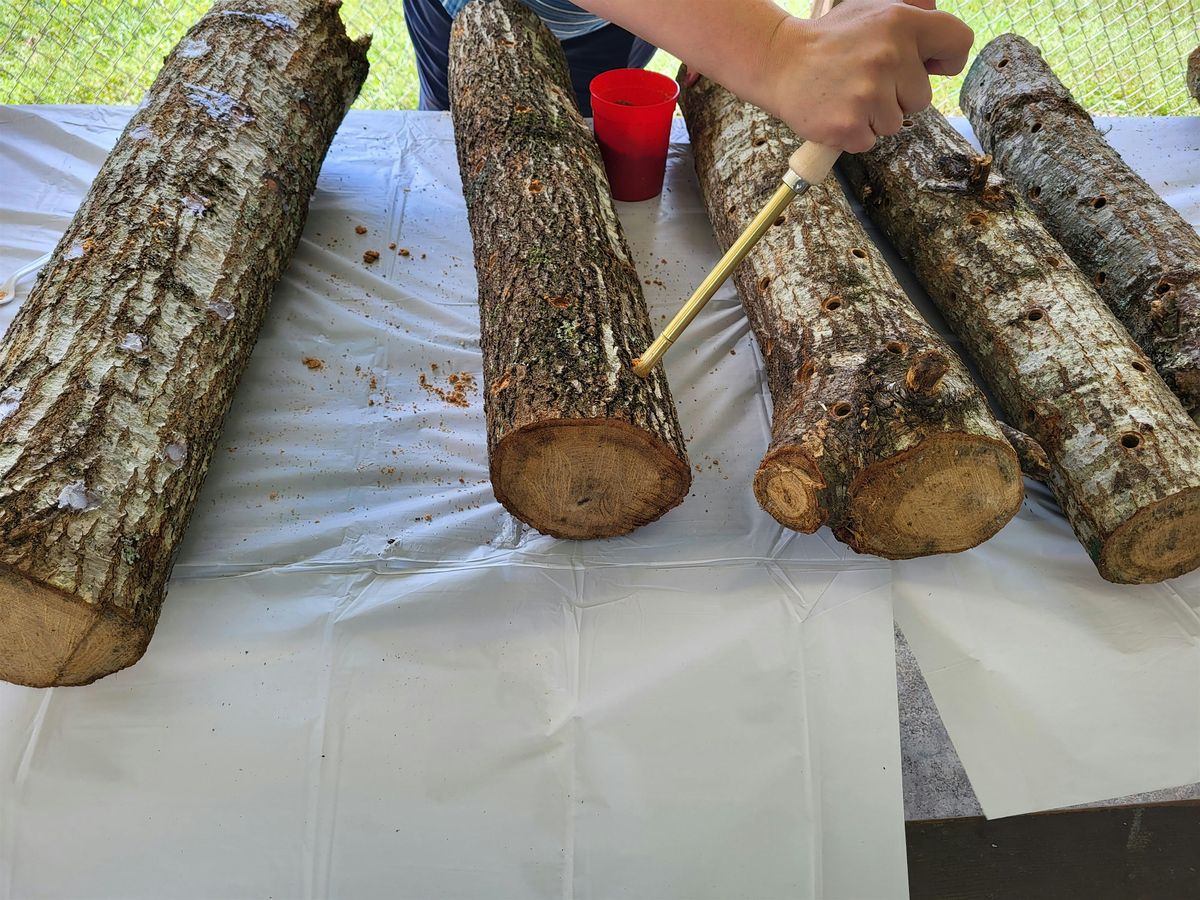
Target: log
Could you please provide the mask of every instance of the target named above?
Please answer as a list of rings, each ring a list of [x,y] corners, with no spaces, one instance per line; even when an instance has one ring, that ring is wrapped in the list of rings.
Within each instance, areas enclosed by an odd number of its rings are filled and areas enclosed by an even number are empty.
[[[965,345],[1009,420],[1043,446],[1051,465],[1047,481],[1080,540],[1106,580],[1123,583],[1151,583],[1179,575],[1200,565],[1200,431],[1092,286],[1019,199],[1013,187],[994,170],[983,184],[970,183],[976,153],[937,111],[931,110],[909,118],[898,136],[881,139],[871,153],[843,158],[841,167],[869,213],[891,239]]]
[[[993,154],[1005,175],[1017,186],[1043,224],[1089,278],[1192,415],[1200,414],[1200,235],[1120,158],[1029,42],[1011,33],[994,40],[979,54],[964,83],[960,101],[985,149]]]
[[[1187,85],[1190,95],[1200,103],[1200,47],[1198,47],[1188,56],[1187,67]]]
[[[903,558],[969,549],[996,533],[1019,509],[1023,494],[1018,460],[961,360],[922,319],[857,220],[835,179],[828,179],[794,202],[735,271],[734,280],[763,357],[774,408],[771,443],[754,479],[754,494],[764,509],[787,527],[810,533],[825,523],[852,549],[889,558]],[[787,126],[705,78],[683,90],[682,101],[703,196],[719,242],[727,250],[774,192],[791,151],[801,142]]]
[[[597,144],[576,106],[562,48],[537,16],[517,0],[474,0],[455,17],[450,45],[450,94],[457,150],[472,236],[479,294],[486,422],[491,483],[497,500],[519,519],[546,534],[575,540],[621,535],[660,517],[684,499],[692,478],[674,405],[661,365],[645,381],[632,372],[632,360],[654,337],[640,283],[615,210]]]
[[[1043,447],[1035,440],[1027,434],[1001,421],[999,425],[1002,432],[1008,440],[1017,454],[1019,460],[1022,473],[1026,476],[1039,481],[1045,481],[1050,473],[1050,464],[1049,459]]]
[[[298,242],[323,156],[367,73],[367,40],[349,41],[334,4],[318,0],[274,0],[267,6],[220,0],[173,50],[101,170],[0,348],[0,679],[31,686],[82,685],[134,663],[144,652],[157,622],[175,552],[183,536],[233,394],[265,315],[273,288]]]

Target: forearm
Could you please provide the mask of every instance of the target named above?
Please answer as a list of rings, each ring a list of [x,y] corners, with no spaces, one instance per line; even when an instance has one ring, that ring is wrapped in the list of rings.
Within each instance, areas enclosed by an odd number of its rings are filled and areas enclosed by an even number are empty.
[[[781,24],[792,17],[771,0],[576,0],[577,5],[632,32],[678,57],[692,69],[703,73],[748,101],[764,105],[768,100],[763,70],[771,43]]]

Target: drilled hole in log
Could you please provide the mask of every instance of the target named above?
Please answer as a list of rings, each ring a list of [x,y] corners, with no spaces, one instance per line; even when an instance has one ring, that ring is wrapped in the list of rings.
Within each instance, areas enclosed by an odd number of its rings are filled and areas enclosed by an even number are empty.
[[[1128,432],[1120,436],[1120,442],[1122,447],[1132,450],[1140,447],[1142,443],[1142,439],[1141,435],[1135,432]]]
[[[515,47],[516,45],[515,41],[509,40],[504,38],[501,42],[503,46],[510,47]]]
[[[967,216],[967,223],[975,227],[979,227],[985,224],[988,218],[982,213],[978,212],[974,212]]]
[[[1010,62],[1008,58],[1002,58],[997,64],[997,68],[1000,69],[1005,68]]]
[[[1027,320],[1034,322],[1042,320],[1046,314],[1045,310],[1041,308],[1036,307],[1029,310],[1026,315]]]
[[[1037,200],[1040,196],[1041,192],[1040,186],[1033,186],[1029,189],[1028,194],[1029,198],[1033,200]]]
[[[786,215],[781,215],[773,222],[773,226],[776,227],[783,225],[786,220]]]
[[[548,301],[553,307],[560,309],[565,309],[570,305],[570,301],[568,298],[560,296],[547,297]]]
[[[1134,361],[1132,364],[1132,368],[1137,371],[1143,373],[1147,373],[1149,370],[1148,366],[1144,363],[1140,361]]]
[[[763,276],[758,283],[758,286],[761,291],[765,291],[769,286],[771,282],[771,278]]]
[[[756,137],[752,140],[752,145],[756,147],[761,146],[767,143],[767,138],[760,136]]]
[[[1103,196],[1099,196],[1094,198],[1091,204],[1092,208],[1097,209],[1101,209],[1107,205],[1107,198]]]
[[[910,128],[914,126],[914,121],[908,118],[904,118],[902,122],[902,126],[906,128]]]
[[[826,299],[822,304],[822,309],[828,312],[834,311],[840,308],[843,302],[841,297],[836,295]]]
[[[1052,268],[1056,268],[1060,266],[1060,260],[1055,257],[1046,257],[1045,260],[1046,264]]]
[[[863,259],[867,258],[867,253],[864,249],[857,247],[851,249],[852,255],[859,259]]]
[[[830,411],[832,416],[837,419],[842,419],[847,417],[851,414],[853,407],[848,401],[838,401],[832,406]]]
[[[540,193],[543,189],[543,184],[539,179],[535,178],[530,181],[528,188],[530,193]]]
[[[898,341],[891,341],[886,344],[886,350],[890,353],[897,355],[901,355],[907,351],[907,345]]]
[[[1039,122],[1034,122],[1030,129],[1030,133],[1035,133],[1039,132],[1042,128],[1042,124]]]
[[[795,379],[797,383],[803,383],[809,380],[812,376],[815,370],[815,363],[810,359],[805,362],[796,372]]]
[[[1162,295],[1167,294],[1171,289],[1171,284],[1165,280],[1161,280],[1157,285],[1155,290],[1157,294]]]
[[[1097,286],[1101,286],[1105,283],[1107,278],[1106,273],[1102,271],[1098,271],[1093,278],[1094,284]]]

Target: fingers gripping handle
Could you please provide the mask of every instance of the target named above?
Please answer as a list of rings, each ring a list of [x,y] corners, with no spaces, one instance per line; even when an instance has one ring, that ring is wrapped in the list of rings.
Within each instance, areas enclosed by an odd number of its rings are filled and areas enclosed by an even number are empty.
[[[791,155],[788,161],[790,175],[809,186],[821,183],[829,174],[841,153],[840,149],[809,141],[803,144]],[[784,178],[794,190],[799,187],[803,190],[802,186],[790,183],[790,179]]]

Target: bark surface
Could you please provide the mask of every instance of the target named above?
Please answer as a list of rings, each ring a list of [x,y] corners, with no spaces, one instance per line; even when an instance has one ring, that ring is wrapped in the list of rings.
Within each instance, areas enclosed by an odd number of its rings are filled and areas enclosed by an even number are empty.
[[[1189,92],[1193,98],[1200,102],[1200,47],[1198,47],[1188,56],[1187,67],[1187,84]]]
[[[1078,105],[1030,43],[1012,34],[996,38],[979,54],[964,84],[961,101],[984,148],[993,154],[1005,175],[1016,185],[1051,234],[1080,267],[1191,413],[1200,415],[1200,235],[1120,158],[1095,127],[1090,116]]]
[[[632,373],[631,361],[654,337],[637,273],[614,208],[598,147],[576,106],[561,46],[536,15],[516,0],[474,0],[455,18],[450,47],[450,88],[457,149],[474,248],[479,296],[490,473],[495,496],[513,515],[544,533],[577,540],[622,534],[655,519],[682,501],[692,478],[674,405],[661,365],[645,380]]]
[[[870,215],[888,234],[973,357],[1009,419],[1043,446],[1052,466],[1047,480],[1080,540],[1106,580],[1128,583],[1155,582],[1187,572],[1200,564],[1200,431],[1096,292],[1004,180],[993,172],[983,181],[973,177],[980,165],[970,145],[933,109],[909,119],[899,135],[882,139],[869,154],[843,157],[842,168]]]
[[[211,8],[174,49],[111,153],[0,348],[0,678],[32,686],[83,684],[135,662],[145,650],[158,618],[175,551],[184,533],[232,395],[257,336],[274,287],[299,238],[320,165],[335,131],[365,78],[367,41],[349,41],[335,4],[321,0],[223,1]]]
[[[774,407],[771,443],[753,481],[758,503],[784,525],[808,533],[827,523],[839,539],[858,551],[897,559],[967,549],[992,536],[1017,512],[1023,496],[1018,461],[961,361],[922,319],[859,224],[835,179],[830,178],[795,200],[734,273],[734,280],[763,355]],[[683,91],[683,105],[708,214],[723,249],[732,244],[777,188],[787,157],[800,142],[787,126],[705,78]]]

